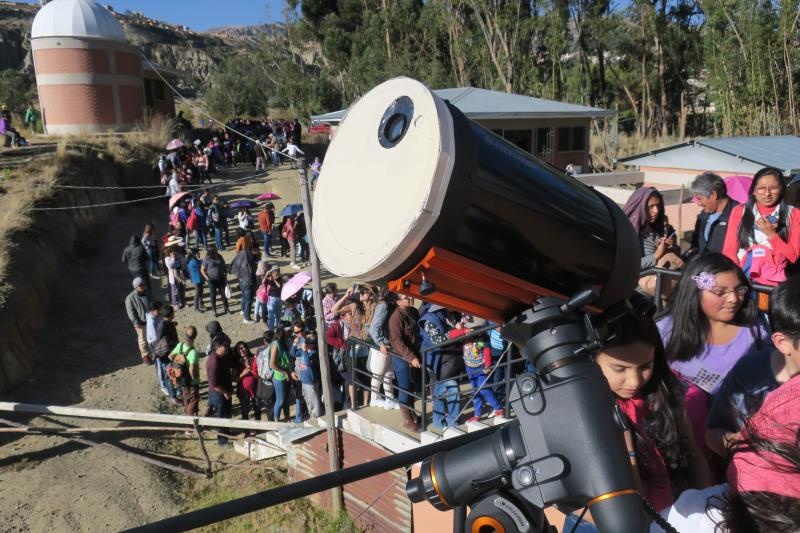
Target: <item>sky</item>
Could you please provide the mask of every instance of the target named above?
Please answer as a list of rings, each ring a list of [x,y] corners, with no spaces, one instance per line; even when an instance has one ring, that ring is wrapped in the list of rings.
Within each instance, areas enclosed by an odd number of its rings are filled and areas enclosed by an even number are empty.
[[[146,16],[159,20],[189,27],[197,31],[203,31],[215,27],[280,22],[284,20],[283,11],[285,7],[285,0],[97,0],[102,5],[112,5],[115,11],[123,13],[127,10],[142,12]],[[38,4],[40,0],[22,0],[28,3]]]

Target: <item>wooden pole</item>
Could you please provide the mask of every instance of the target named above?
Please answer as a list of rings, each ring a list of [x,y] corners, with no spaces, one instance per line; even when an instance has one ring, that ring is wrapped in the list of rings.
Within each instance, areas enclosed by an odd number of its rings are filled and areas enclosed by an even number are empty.
[[[332,393],[331,376],[327,345],[325,341],[325,325],[322,304],[320,267],[313,240],[312,222],[313,214],[306,170],[305,159],[301,158],[298,162],[301,192],[305,215],[306,229],[310,251],[310,257],[312,269],[312,279],[313,295],[318,337],[318,349],[325,414],[324,418],[326,425],[329,464],[330,472],[339,471],[339,453],[334,415],[334,406]],[[338,515],[343,509],[342,488],[338,486],[331,489],[333,512]]]
[[[99,447],[111,449],[123,453],[146,463],[173,471],[200,478],[206,478],[206,475],[183,467],[171,464],[131,451],[123,449],[110,443],[99,443],[79,437],[68,437],[64,437],[67,440],[73,441],[88,447]],[[28,426],[4,419],[0,419],[0,423],[22,429]]]
[[[47,406],[31,404],[8,402],[0,402],[0,411],[63,416],[81,418],[148,422],[194,426],[195,420],[200,426],[234,428],[266,431],[290,427],[290,424],[265,421],[239,420],[205,417],[195,417],[184,415],[176,415],[93,409],[59,406]]]

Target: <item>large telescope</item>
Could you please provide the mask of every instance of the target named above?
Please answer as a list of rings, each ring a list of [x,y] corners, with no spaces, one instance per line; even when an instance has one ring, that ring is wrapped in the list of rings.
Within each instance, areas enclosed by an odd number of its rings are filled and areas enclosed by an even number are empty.
[[[619,207],[603,195],[542,162],[465,117],[462,112],[415,80],[399,77],[375,87],[349,109],[328,150],[314,199],[314,242],[321,261],[334,274],[369,283],[384,283],[393,290],[506,325],[502,334],[520,346],[540,372],[517,376],[510,398],[517,418],[495,434],[423,461],[421,477],[409,481],[407,492],[414,501],[426,499],[440,509],[466,505],[472,510],[465,526],[479,532],[545,531],[547,527],[540,509],[553,504],[567,510],[588,506],[599,529],[605,533],[645,531],[645,519],[623,438],[625,425],[603,375],[590,358],[601,345],[588,313],[610,312],[633,292],[638,278],[640,250],[636,234]]]
[[[581,289],[591,287],[600,291],[594,306],[603,308],[624,298],[634,289],[639,269],[639,242],[623,212],[608,198],[541,161],[466,118],[456,107],[438,97],[420,83],[404,77],[382,83],[349,108],[328,150],[314,200],[314,242],[321,260],[330,271],[343,277],[388,284],[394,290],[502,323],[531,305],[539,295],[568,298]]]

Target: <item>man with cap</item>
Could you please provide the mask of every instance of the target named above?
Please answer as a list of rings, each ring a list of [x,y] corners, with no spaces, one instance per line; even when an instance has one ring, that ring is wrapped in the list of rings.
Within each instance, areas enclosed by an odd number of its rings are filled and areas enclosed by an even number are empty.
[[[456,344],[452,344],[443,348],[429,351],[426,356],[426,365],[431,369],[432,375],[436,383],[433,388],[433,426],[437,429],[444,429],[449,426],[454,427],[458,425],[458,417],[460,413],[459,384],[456,378],[464,372],[464,366],[460,346]],[[448,341],[448,333],[456,323],[453,313],[439,305],[426,303],[420,307],[420,318],[418,322],[422,341],[422,349]]]
[[[132,323],[136,334],[138,346],[143,363],[150,364],[152,360],[149,347],[146,338],[145,326],[146,327],[149,305],[146,286],[143,278],[138,277],[133,280],[133,290],[128,295],[125,300],[125,306],[128,317]]]

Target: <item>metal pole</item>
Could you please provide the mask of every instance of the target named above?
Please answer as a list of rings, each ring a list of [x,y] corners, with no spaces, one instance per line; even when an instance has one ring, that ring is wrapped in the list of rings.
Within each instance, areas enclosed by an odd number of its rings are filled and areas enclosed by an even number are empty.
[[[421,355],[421,408],[421,431],[427,431],[427,416],[426,412],[427,404],[426,406],[427,390],[427,379],[426,381],[427,369],[426,360],[427,356],[427,352],[423,352]],[[433,405],[434,386],[431,387],[432,405]]]
[[[323,396],[323,402],[325,409],[324,419],[327,426],[327,441],[330,472],[339,471],[339,453],[334,415],[334,404],[332,394],[331,375],[327,345],[325,341],[325,325],[322,310],[321,282],[320,267],[313,240],[312,221],[313,215],[306,171],[305,158],[300,158],[298,162],[301,193],[305,216],[306,230],[310,252],[312,275],[313,298],[316,318],[319,358]],[[338,515],[343,509],[343,503],[342,490],[340,486],[331,487],[331,494],[334,513]]]

